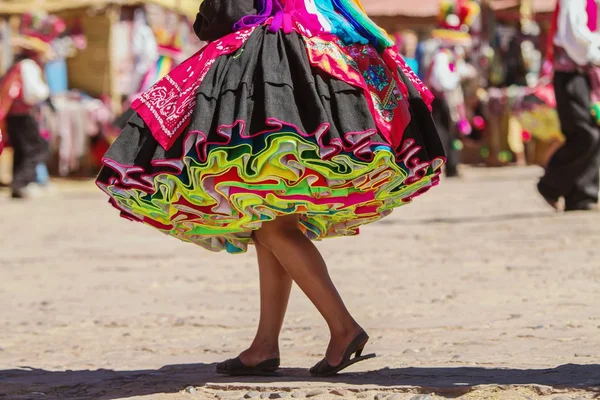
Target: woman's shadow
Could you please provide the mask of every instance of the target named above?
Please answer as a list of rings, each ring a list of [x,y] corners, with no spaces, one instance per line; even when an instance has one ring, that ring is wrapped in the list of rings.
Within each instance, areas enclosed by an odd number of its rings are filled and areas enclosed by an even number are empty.
[[[180,392],[189,386],[216,388],[226,388],[229,384],[238,383],[245,387],[268,387],[275,390],[279,387],[293,387],[301,381],[321,382],[325,385],[335,387],[341,384],[360,385],[373,385],[389,389],[396,387],[417,387],[424,393],[435,392],[439,395],[454,397],[467,393],[479,385],[540,385],[563,389],[586,390],[600,392],[600,364],[580,365],[570,364],[548,369],[525,369],[462,367],[424,368],[390,368],[364,373],[350,373],[323,380],[310,379],[307,370],[298,368],[284,369],[280,377],[258,378],[229,378],[216,375],[212,364],[167,365],[157,370],[119,371],[109,370],[83,371],[49,371],[26,367],[18,369],[0,371],[0,399],[95,399],[107,400],[128,397]]]

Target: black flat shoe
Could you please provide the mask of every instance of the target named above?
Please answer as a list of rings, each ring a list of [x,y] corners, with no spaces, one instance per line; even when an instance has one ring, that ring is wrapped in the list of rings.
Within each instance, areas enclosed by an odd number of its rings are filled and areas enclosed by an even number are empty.
[[[346,350],[342,361],[340,365],[334,367],[329,364],[326,358],[325,358],[313,367],[310,370],[311,375],[315,377],[327,377],[335,375],[341,371],[356,363],[377,357],[376,354],[370,354],[363,356],[362,353],[369,339],[367,333],[363,331],[353,340]]]
[[[600,206],[596,203],[589,203],[581,205],[580,205],[576,207],[569,207],[565,208],[565,212],[589,211],[596,212],[600,211]]]
[[[275,376],[277,371],[280,367],[280,359],[278,358],[267,360],[254,367],[249,367],[242,363],[241,359],[238,357],[236,358],[227,360],[217,365],[216,370],[217,373],[222,375],[237,376]]]

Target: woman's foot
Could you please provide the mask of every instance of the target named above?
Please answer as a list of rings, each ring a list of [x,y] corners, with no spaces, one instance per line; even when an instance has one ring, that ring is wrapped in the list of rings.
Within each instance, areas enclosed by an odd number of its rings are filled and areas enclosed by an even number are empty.
[[[341,359],[338,363],[332,364],[327,357],[322,360],[310,369],[311,375],[317,377],[327,377],[335,375],[341,371],[359,362],[367,360],[377,356],[374,354],[363,355],[363,351],[369,339],[369,337],[364,330],[361,330],[349,343],[344,350]]]
[[[330,366],[339,366],[342,362],[346,351],[353,340],[364,331],[357,323],[356,325],[349,329],[338,333],[332,333],[325,358]]]
[[[278,348],[272,348],[264,347],[252,346],[240,354],[239,357],[240,361],[245,365],[250,367],[254,367],[260,364],[265,361],[280,358],[280,353]]]
[[[43,189],[36,183],[31,183],[26,186],[18,189],[14,189],[12,193],[12,199],[31,199],[38,198],[44,195]]]
[[[277,358],[264,361],[255,366],[247,366],[241,361],[239,357],[234,358],[236,359],[230,359],[218,364],[216,368],[216,372],[221,375],[238,376],[271,376],[276,375],[276,371],[280,368],[280,360]]]
[[[550,205],[555,211],[560,211],[561,207],[560,206],[560,198],[554,197],[547,194],[545,188],[542,184],[541,182],[537,184],[537,189],[539,193],[549,206]]]
[[[566,213],[567,212],[586,211],[592,211],[596,212],[600,211],[600,208],[598,203],[588,202],[589,203],[580,204],[576,206],[569,206],[565,208]]]
[[[243,352],[236,358],[227,360],[217,365],[217,373],[225,375],[236,376],[264,376],[273,375],[279,369],[280,365],[279,350],[277,349],[262,348],[254,346]]]

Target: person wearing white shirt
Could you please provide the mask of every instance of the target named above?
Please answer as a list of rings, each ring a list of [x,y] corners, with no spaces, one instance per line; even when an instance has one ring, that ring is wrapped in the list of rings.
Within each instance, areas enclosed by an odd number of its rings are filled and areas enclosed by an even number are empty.
[[[587,0],[559,0],[559,9],[557,15],[557,21],[556,32],[553,39],[554,45],[565,50],[571,59],[579,66],[585,66],[590,63],[600,65],[600,32],[590,30],[589,26],[588,7]],[[597,15],[590,17],[597,19]]]
[[[558,210],[560,198],[564,198],[565,211],[577,211],[598,210],[598,201],[600,185],[600,128],[591,115],[593,89],[590,83],[590,72],[600,65],[600,40],[598,6],[594,0],[558,0],[551,34],[552,46],[550,46],[554,68],[554,87],[556,95],[558,112],[566,142],[552,157],[543,176],[538,184],[538,191],[550,205]]]
[[[21,73],[23,85],[22,92],[23,90],[23,101],[30,106],[35,106],[48,99],[50,94],[50,90],[43,78],[43,72],[40,66],[32,59],[25,59],[20,62]]]
[[[461,81],[461,77],[457,68],[452,68],[453,61],[451,59],[450,50],[439,49],[433,57],[432,65],[432,69],[429,81],[429,86],[437,92],[448,92],[457,88]]]
[[[432,106],[432,115],[444,146],[447,158],[445,173],[447,177],[457,177],[460,154],[459,135],[468,135],[472,132],[472,128],[466,116],[465,101],[462,86],[463,80],[473,77],[476,72],[475,68],[466,61],[466,53],[473,43],[470,30],[478,28],[480,17],[480,7],[477,1],[440,0],[440,12],[438,16],[438,28],[431,32],[432,38],[429,42],[432,57],[428,67],[425,80],[435,96]]]
[[[33,60],[34,54],[20,55],[12,68],[17,68],[20,75],[20,95],[14,99],[6,121],[7,132],[14,151],[12,194],[12,198],[24,198],[36,196],[42,192],[36,183],[37,177],[37,168],[46,162],[48,151],[48,145],[40,135],[39,124],[34,115],[35,107],[49,98],[50,90],[43,78],[43,71],[37,62]]]
[[[445,46],[437,49],[433,56],[427,76],[427,83],[435,95],[435,99],[432,104],[432,114],[445,148],[447,159],[445,173],[447,177],[458,177],[458,167],[460,160],[460,152],[454,145],[457,135],[459,125],[464,119],[460,111],[464,109],[464,96],[462,88],[463,79],[471,78],[476,72],[473,66],[464,61],[464,54],[461,55],[462,48]]]

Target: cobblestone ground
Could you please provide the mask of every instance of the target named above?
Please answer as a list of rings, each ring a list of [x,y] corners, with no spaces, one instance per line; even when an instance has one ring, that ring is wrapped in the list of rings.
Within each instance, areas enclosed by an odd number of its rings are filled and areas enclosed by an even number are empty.
[[[283,377],[226,379],[213,375],[214,362],[237,355],[252,338],[258,310],[257,279],[254,253],[238,256],[213,254],[164,236],[144,226],[119,219],[91,183],[60,183],[57,197],[25,202],[10,201],[7,192],[0,192],[0,399],[115,399],[141,397],[148,399],[221,399],[294,397],[298,398],[431,399],[454,396],[466,399],[588,399],[600,394],[600,213],[555,214],[535,195],[534,184],[538,168],[468,169],[461,180],[449,181],[382,222],[366,227],[360,237],[326,241],[319,244],[347,304],[372,337],[370,348],[380,357],[356,366],[345,375],[325,380],[311,380],[305,370],[322,357],[328,339],[325,325],[307,300],[295,289],[282,338]]]

